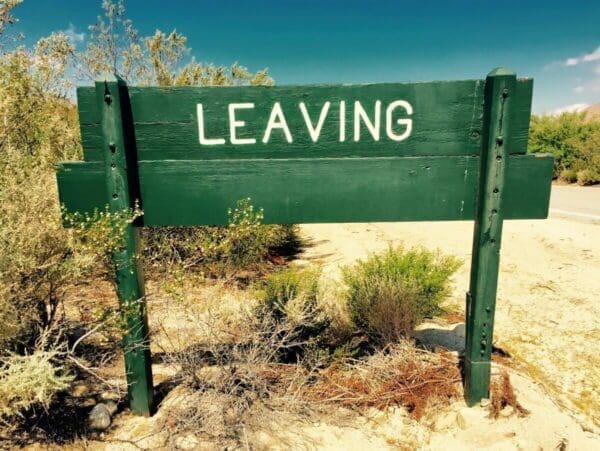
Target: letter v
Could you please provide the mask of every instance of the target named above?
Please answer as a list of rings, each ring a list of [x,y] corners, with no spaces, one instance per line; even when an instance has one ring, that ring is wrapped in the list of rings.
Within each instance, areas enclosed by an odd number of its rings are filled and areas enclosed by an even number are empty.
[[[308,113],[306,106],[304,102],[300,102],[299,106],[305,121],[308,130],[310,135],[313,142],[317,142],[325,119],[328,112],[330,106],[330,102],[328,100],[323,106],[316,127],[313,127],[312,122]]]

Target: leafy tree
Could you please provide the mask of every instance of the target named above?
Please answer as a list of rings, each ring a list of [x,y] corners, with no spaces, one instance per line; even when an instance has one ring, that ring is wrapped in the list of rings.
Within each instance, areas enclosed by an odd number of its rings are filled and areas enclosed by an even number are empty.
[[[6,30],[17,22],[17,20],[12,14],[12,10],[24,0],[2,0],[0,3],[0,51],[7,42],[13,42],[19,39],[22,35],[16,35],[16,36],[6,33]]]
[[[588,119],[584,113],[564,113],[558,116],[532,116],[531,123],[528,148],[530,152],[548,152],[553,154],[555,159],[554,168],[554,177],[561,177],[567,179],[576,179],[579,172],[584,171],[591,171],[586,175],[586,179],[598,178],[600,182],[600,175],[595,178],[593,174],[600,174],[600,120]]]
[[[216,66],[209,64],[203,65],[190,56],[190,50],[186,45],[188,38],[174,30],[167,34],[157,29],[153,36],[141,37],[131,20],[127,18],[124,1],[102,0],[103,16],[99,16],[96,23],[89,27],[90,39],[84,51],[77,55],[78,65],[81,74],[88,79],[95,79],[107,72],[118,74],[129,83],[140,85],[177,86],[189,85],[194,86],[225,86],[242,84],[259,85],[271,85],[274,81],[269,77],[266,69],[254,74],[236,63],[230,67]]]

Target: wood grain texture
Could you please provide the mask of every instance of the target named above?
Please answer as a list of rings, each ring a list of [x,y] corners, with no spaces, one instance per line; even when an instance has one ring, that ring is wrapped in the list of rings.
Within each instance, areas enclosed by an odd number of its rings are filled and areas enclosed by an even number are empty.
[[[138,155],[140,160],[210,160],[262,158],[282,159],[297,158],[440,156],[478,155],[481,148],[484,80],[463,81],[414,83],[390,83],[358,85],[250,87],[175,87],[171,88],[129,87]],[[101,147],[102,141],[99,112],[95,100],[94,88],[81,87],[77,92],[85,161],[102,161]],[[507,145],[510,154],[526,153],[533,81],[525,78],[517,83],[517,95],[512,119],[513,131]],[[401,142],[394,142],[387,137],[385,131],[385,108],[388,103],[399,99],[407,100],[414,107],[412,136]],[[381,100],[383,105],[380,142],[374,141],[363,125],[360,142],[353,142],[353,104],[358,99],[372,118],[375,100]],[[228,103],[251,102],[255,104],[254,110],[240,111],[238,115],[247,124],[238,131],[241,138],[253,137],[258,140],[256,145],[233,145],[229,143]],[[275,130],[268,145],[260,142],[274,101],[280,102],[293,137],[293,143],[288,143],[279,129]],[[298,104],[304,102],[314,124],[325,101],[330,101],[331,105],[318,142],[312,142]],[[218,146],[200,146],[196,110],[197,103],[203,103],[208,137],[224,137],[228,143]],[[346,100],[346,142],[339,142],[339,103]]]
[[[227,223],[227,210],[240,199],[250,197],[254,206],[265,208],[265,223],[288,223],[465,220],[473,219],[479,167],[478,157],[456,157],[362,158],[335,159],[172,161],[139,161],[139,171],[144,226],[191,225],[222,225]],[[524,155],[510,157],[507,175],[504,215],[505,219],[547,218],[553,157]],[[60,199],[68,211],[92,212],[94,208],[102,209],[105,203],[101,164],[94,162],[62,163],[58,173]]]

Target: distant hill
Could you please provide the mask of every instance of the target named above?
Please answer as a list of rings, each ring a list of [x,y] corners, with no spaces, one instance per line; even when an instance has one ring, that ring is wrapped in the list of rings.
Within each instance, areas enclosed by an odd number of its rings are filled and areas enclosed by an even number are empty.
[[[584,110],[586,114],[586,118],[588,119],[592,119],[592,118],[596,119],[600,119],[600,103],[596,103],[596,104],[591,105]]]

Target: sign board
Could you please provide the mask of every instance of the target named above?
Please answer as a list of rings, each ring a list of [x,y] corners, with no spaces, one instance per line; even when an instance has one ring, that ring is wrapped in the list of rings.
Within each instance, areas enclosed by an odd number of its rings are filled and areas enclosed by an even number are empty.
[[[553,164],[551,156],[526,155],[533,81],[518,78],[508,69],[496,69],[484,80],[320,86],[244,87],[127,87],[121,79],[113,78],[77,90],[85,161],[61,163],[57,173],[60,199],[67,212],[91,212],[108,204],[111,210],[124,209],[137,201],[145,212],[138,226],[226,225],[227,209],[246,196],[265,211],[264,223],[277,223],[476,220],[472,277],[467,308],[466,394],[469,405],[488,395],[490,357],[502,219],[539,219],[547,217]],[[138,412],[150,412],[152,385],[148,349],[126,352],[132,409]],[[122,303],[143,299],[143,281],[135,269],[136,227],[128,228],[128,246],[116,257],[118,293]],[[147,327],[142,301],[139,314],[129,316],[136,329],[124,338],[137,344],[145,341]]]

